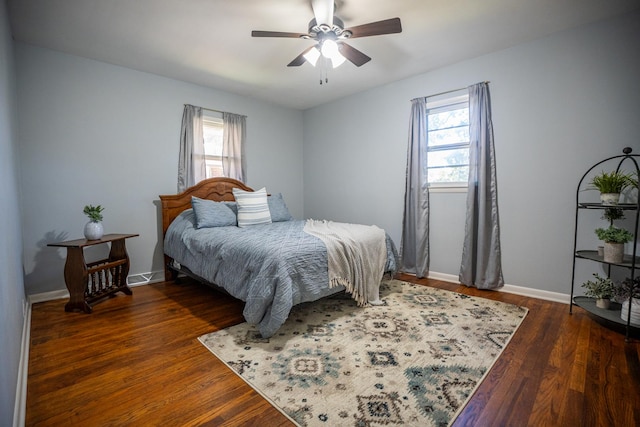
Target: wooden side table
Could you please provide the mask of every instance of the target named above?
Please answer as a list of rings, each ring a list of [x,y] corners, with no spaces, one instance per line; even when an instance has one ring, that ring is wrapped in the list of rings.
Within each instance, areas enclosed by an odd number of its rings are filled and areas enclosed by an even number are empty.
[[[126,281],[129,270],[129,259],[125,245],[125,239],[138,236],[138,234],[108,234],[97,240],[80,239],[49,244],[46,246],[67,248],[67,256],[64,271],[65,282],[70,294],[70,301],[64,306],[67,312],[79,310],[90,314],[92,310],[91,304],[115,293],[121,291],[128,295],[132,295],[132,291],[128,286]],[[111,243],[110,252],[108,258],[90,263],[85,263],[83,248],[104,243]]]

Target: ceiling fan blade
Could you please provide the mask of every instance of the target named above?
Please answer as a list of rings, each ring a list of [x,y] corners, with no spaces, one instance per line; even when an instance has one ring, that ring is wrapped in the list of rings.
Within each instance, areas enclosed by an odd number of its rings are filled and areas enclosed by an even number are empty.
[[[270,37],[293,38],[301,38],[308,37],[308,34],[302,33],[283,32],[265,31],[257,31],[253,30],[251,34],[252,37]]]
[[[338,45],[339,52],[347,59],[355,65],[359,67],[363,65],[371,60],[371,58],[365,54],[349,45],[341,41]]]
[[[396,33],[402,32],[402,28],[400,18],[392,18],[390,19],[374,22],[353,27],[346,29],[352,33],[351,38],[363,37]]]
[[[312,9],[313,9],[317,25],[327,24],[330,28],[333,24],[334,8],[334,0],[311,0]]]
[[[305,50],[287,65],[289,67],[301,66],[306,60],[304,56],[306,54],[312,49],[316,46],[311,46]]]

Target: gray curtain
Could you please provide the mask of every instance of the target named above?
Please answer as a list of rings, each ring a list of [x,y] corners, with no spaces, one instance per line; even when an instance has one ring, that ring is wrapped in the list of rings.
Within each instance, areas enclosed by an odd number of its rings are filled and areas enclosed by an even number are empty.
[[[246,116],[239,115],[231,113],[223,112],[223,142],[222,157],[223,172],[224,176],[236,179],[243,182],[246,178],[245,173],[244,146],[244,142],[246,138]]]
[[[429,199],[427,175],[427,131],[426,98],[413,99],[410,120],[406,177],[405,200],[401,246],[401,270],[410,273],[414,273],[418,278],[427,277],[429,268]]]
[[[504,285],[501,264],[501,255],[495,154],[489,89],[487,82],[469,86],[470,142],[469,165],[469,178],[467,198],[467,210],[464,243],[459,278],[461,283],[481,289],[494,289]]]
[[[179,193],[192,186],[206,177],[205,170],[204,145],[202,112],[202,108],[191,105],[185,105],[183,113],[180,140],[178,175],[178,181],[177,188]]]

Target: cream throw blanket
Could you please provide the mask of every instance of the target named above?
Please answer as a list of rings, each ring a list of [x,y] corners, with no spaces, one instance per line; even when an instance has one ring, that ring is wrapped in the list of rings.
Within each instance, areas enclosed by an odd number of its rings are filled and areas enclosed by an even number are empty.
[[[328,268],[330,287],[341,285],[345,286],[347,291],[352,294],[352,298],[362,307],[368,304],[377,305],[383,304],[379,296],[379,287],[383,276],[387,258],[386,236],[384,231],[376,226],[368,226],[356,224],[340,223],[329,221],[308,219],[305,224],[304,231],[321,239],[327,248]]]

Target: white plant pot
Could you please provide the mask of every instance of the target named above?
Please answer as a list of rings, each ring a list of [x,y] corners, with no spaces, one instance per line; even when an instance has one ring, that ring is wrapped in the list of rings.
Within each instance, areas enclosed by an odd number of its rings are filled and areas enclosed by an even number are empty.
[[[602,205],[609,206],[613,206],[618,205],[620,197],[620,193],[601,193],[600,196],[601,201]]]
[[[84,228],[84,235],[87,240],[97,240],[101,239],[104,233],[103,224],[100,222],[89,221]]]
[[[610,305],[610,299],[600,298],[596,300],[596,307],[603,309],[609,309]]]
[[[604,261],[611,263],[620,263],[623,261],[624,253],[624,243],[614,243],[604,242]]]
[[[633,324],[640,325],[640,299],[634,297],[632,301],[633,301],[631,311],[631,323]],[[622,304],[621,315],[621,319],[625,322],[627,321],[629,310],[629,301],[627,298]]]

